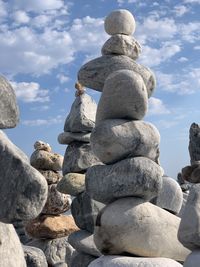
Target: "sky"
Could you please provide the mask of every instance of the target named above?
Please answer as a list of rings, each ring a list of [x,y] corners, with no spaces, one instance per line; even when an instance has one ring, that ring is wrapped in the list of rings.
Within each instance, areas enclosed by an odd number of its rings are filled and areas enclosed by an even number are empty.
[[[112,11],[118,9],[127,9],[134,15],[136,22],[136,30],[133,35],[142,46],[142,52],[137,62],[151,68],[156,76],[157,84],[155,92],[149,101],[149,110],[144,120],[153,123],[158,129],[161,135],[160,154],[161,164],[166,174],[175,179],[182,167],[189,164],[189,155],[188,150],[190,125],[194,122],[200,123],[200,23],[199,15],[200,11],[200,0],[184,0],[180,1],[172,0],[153,1],[149,0],[78,0],[74,1],[52,0],[12,0],[6,1],[0,0],[0,74],[5,76],[11,83],[16,93],[20,112],[20,122],[16,128],[5,130],[10,139],[29,156],[33,151],[33,145],[36,140],[42,140],[49,143],[52,147],[53,151],[64,155],[66,147],[57,143],[57,137],[63,130],[65,119],[75,98],[75,92],[74,85],[77,79],[77,72],[84,63],[101,55],[101,47],[109,37],[104,30],[104,19]],[[87,88],[87,93],[98,102],[100,93]]]

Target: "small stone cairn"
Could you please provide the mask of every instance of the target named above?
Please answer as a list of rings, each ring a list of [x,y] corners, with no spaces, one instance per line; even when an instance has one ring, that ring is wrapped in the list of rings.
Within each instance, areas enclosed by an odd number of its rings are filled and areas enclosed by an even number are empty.
[[[159,145],[160,139],[159,132],[152,124],[142,121],[147,111],[148,105],[148,100],[151,96],[155,87],[155,78],[150,69],[135,62],[141,51],[140,45],[131,35],[135,30],[135,21],[133,15],[128,10],[115,10],[105,18],[105,31],[111,36],[102,47],[102,56],[91,61],[82,66],[78,74],[78,80],[80,85],[102,92],[100,100],[98,104],[96,116],[96,124],[91,134],[90,141],[93,152],[104,164],[95,164],[87,169],[85,180],[86,193],[93,199],[105,205],[100,211],[96,219],[94,231],[94,241],[97,248],[104,255],[93,261],[89,265],[86,263],[78,266],[98,267],[103,266],[115,267],[116,266],[137,267],[141,265],[169,267],[182,266],[179,262],[183,262],[190,251],[182,246],[177,237],[180,220],[175,214],[179,212],[182,202],[182,192],[180,186],[169,177],[163,176],[163,170],[159,164]],[[178,192],[178,198],[173,195]]]
[[[69,264],[71,259],[71,256],[73,252],[73,248],[69,245],[68,240],[69,234],[73,232],[78,230],[78,227],[76,226],[72,216],[62,214],[66,212],[70,209],[71,201],[71,196],[69,195],[58,192],[56,188],[58,182],[62,179],[61,170],[63,161],[63,157],[57,153],[53,153],[51,148],[49,144],[42,141],[36,141],[34,145],[35,150],[31,156],[30,161],[31,165],[35,168],[45,177],[48,184],[48,195],[47,200],[44,207],[42,211],[38,217],[25,223],[25,231],[33,240],[27,244],[32,246],[37,247],[43,250],[46,256],[49,266],[53,266],[58,263],[61,262]],[[47,246],[51,247],[50,242],[53,242],[54,246],[56,242],[58,249],[58,253],[63,254],[59,252],[59,246],[65,246],[67,256],[65,255],[58,255],[56,260],[54,257],[48,255],[46,251]]]

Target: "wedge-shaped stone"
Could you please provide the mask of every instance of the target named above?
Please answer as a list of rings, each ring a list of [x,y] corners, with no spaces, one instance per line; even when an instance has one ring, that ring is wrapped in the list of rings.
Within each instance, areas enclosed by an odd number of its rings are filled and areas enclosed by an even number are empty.
[[[7,223],[11,223],[20,220],[27,220],[35,218],[42,210],[47,198],[47,193],[48,189],[46,181],[42,174],[41,174],[29,164],[26,155],[10,141],[4,133],[0,130],[0,158],[1,156],[0,165],[0,181],[1,185],[0,190],[0,220]]]
[[[156,84],[155,77],[151,70],[148,68],[135,62],[134,60],[126,56],[122,55],[118,56],[114,55],[107,55],[95,59],[91,61],[82,66],[78,73],[78,79],[81,84],[89,88],[102,92],[104,85],[105,81],[110,74],[115,71],[124,69],[131,70],[141,75],[147,88],[148,96],[149,97],[151,96]]]
[[[33,247],[29,246],[23,246],[25,259],[26,259],[27,267],[48,267],[48,266],[45,255],[44,255],[43,251],[38,248]]]
[[[95,119],[97,106],[95,102],[90,96],[86,94],[83,94],[77,97],[72,105],[71,110],[65,121],[64,130],[66,132],[88,132],[92,130],[95,124]]]
[[[116,254],[129,253],[135,255],[146,257],[161,257],[170,258],[179,261],[184,261],[190,251],[181,245],[177,238],[177,233],[180,221],[180,218],[148,202],[144,202],[141,198],[128,197],[126,198],[120,199],[112,203],[102,210],[98,216],[96,221],[96,225],[94,233],[94,240],[97,247],[103,254],[108,254],[112,255]]]
[[[93,261],[88,267],[136,267],[180,267],[183,266],[179,263],[171,259],[167,258],[152,258],[136,257],[116,256],[103,256]]]
[[[16,99],[15,93],[12,87],[8,81],[2,76],[0,76],[0,129],[11,128],[15,127],[19,121],[19,109],[17,104]]]
[[[106,204],[120,198],[132,196],[140,197],[149,200],[153,198],[158,195],[158,193],[162,186],[162,170],[160,166],[151,160],[143,157],[136,157],[123,160],[112,165],[97,165],[92,167],[87,170],[86,177],[86,192],[95,200]]]
[[[59,134],[58,138],[58,142],[61,144],[69,144],[73,142],[74,141],[76,141],[88,143],[90,142],[90,137],[91,133],[87,132],[80,133],[64,132],[60,134]]]
[[[109,119],[131,119],[138,120],[142,119],[145,115],[147,111],[148,102],[148,98],[147,94],[146,87],[140,75],[132,71],[128,70],[119,70],[109,75],[105,82],[102,94],[98,105],[96,117],[96,124],[98,125],[102,120]]]
[[[57,185],[57,190],[62,193],[67,194],[74,196],[75,196],[85,191],[85,174],[75,173],[67,173]]]
[[[113,120],[105,120],[99,123],[93,130],[90,141],[92,149],[94,153],[103,163],[108,164],[124,159],[128,157],[143,156],[151,159],[157,162],[159,157],[159,151],[160,135],[157,129],[152,124],[142,121],[130,121],[117,119]]]

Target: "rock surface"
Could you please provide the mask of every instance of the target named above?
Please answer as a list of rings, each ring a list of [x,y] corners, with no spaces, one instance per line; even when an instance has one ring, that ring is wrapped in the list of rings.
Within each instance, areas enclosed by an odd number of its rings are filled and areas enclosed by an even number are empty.
[[[62,176],[60,172],[58,172],[50,170],[44,170],[38,169],[39,172],[44,176],[46,180],[49,185],[58,183],[62,178]]]
[[[96,225],[94,233],[94,240],[97,247],[103,254],[108,254],[112,255],[116,254],[129,253],[135,255],[146,257],[161,257],[170,258],[179,261],[184,261],[187,256],[190,252],[188,249],[184,248],[177,238],[177,232],[179,227],[180,219],[176,216],[148,202],[144,202],[141,198],[128,197],[126,198],[120,199],[112,203],[102,210],[98,216],[96,221]]]
[[[52,152],[50,151],[52,150],[50,145],[49,144],[39,140],[35,142],[34,146],[35,150],[43,150],[48,152]]]
[[[59,134],[58,138],[58,142],[61,144],[69,144],[73,142],[74,141],[84,142],[89,143],[90,141],[90,137],[91,133],[87,132],[80,133],[64,132],[60,134]]]
[[[23,246],[24,254],[27,265],[27,267],[48,267],[48,266],[45,255],[44,255],[43,251],[37,248],[29,246]]]
[[[159,151],[160,135],[157,129],[151,124],[146,122],[140,121],[132,121],[116,119],[114,120],[108,120],[102,121],[99,125],[95,127],[91,135],[90,141],[92,149],[94,153],[103,163],[108,164],[121,160],[128,157],[143,156],[151,159],[157,162],[159,155]]]
[[[15,93],[12,87],[8,81],[2,76],[0,74],[0,100],[1,98],[0,105],[0,129],[11,128],[15,127],[19,121],[19,109],[17,105]]]
[[[76,253],[73,257],[71,263],[71,265],[69,266],[74,267],[88,267],[90,263],[96,259],[97,258],[93,256],[88,254],[82,253]]]
[[[186,267],[195,267],[199,266],[200,258],[200,251],[199,249],[195,249],[197,250],[192,251],[188,256],[185,261],[183,266]]]
[[[189,145],[189,150],[191,163],[192,165],[195,161],[199,161],[200,159],[200,125],[196,124],[197,123],[192,123],[191,127],[190,128],[189,136],[190,140]]]
[[[74,196],[75,196],[85,191],[85,174],[73,173],[67,173],[57,185],[57,190],[62,193],[64,194],[68,194]]]
[[[48,188],[47,187],[47,183],[45,179],[37,170],[30,166],[27,159],[26,155],[10,141],[4,133],[0,130],[0,154],[1,158],[0,163],[0,181],[1,185],[0,190],[0,203],[2,203],[0,210],[0,220],[6,223],[11,223],[17,220],[29,220],[35,218],[41,211],[46,201]]]

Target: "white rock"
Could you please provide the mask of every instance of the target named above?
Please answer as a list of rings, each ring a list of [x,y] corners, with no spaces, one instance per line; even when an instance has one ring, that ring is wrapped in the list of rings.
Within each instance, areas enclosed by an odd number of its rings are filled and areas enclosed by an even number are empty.
[[[35,142],[34,146],[35,150],[43,150],[49,152],[51,152],[51,146],[49,144],[39,140]]]

